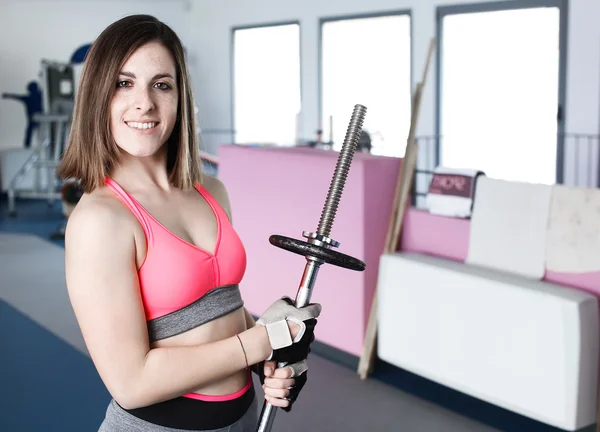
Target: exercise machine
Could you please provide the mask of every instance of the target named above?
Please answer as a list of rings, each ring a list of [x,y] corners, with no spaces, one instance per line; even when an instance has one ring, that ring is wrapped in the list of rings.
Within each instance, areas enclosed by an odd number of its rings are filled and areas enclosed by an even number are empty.
[[[44,111],[32,115],[32,122],[37,125],[37,142],[31,143],[30,153],[25,162],[12,178],[7,188],[8,202],[8,211],[10,216],[16,216],[16,198],[46,199],[49,205],[61,198],[58,181],[55,173],[67,144],[75,97],[75,73],[72,64],[42,60],[39,77],[43,88],[42,92]],[[33,186],[24,187],[27,182]]]
[[[61,198],[61,194],[57,190],[58,182],[55,172],[60,162],[62,154],[66,145],[70,124],[71,116],[66,114],[36,114],[33,119],[39,124],[38,135],[38,144],[32,147],[31,153],[24,164],[17,172],[10,183],[7,190],[8,200],[8,211],[10,216],[16,216],[16,198],[23,198],[46,199],[51,206],[53,201]],[[33,171],[33,187],[29,189],[19,188],[20,184],[25,180],[25,176]]]

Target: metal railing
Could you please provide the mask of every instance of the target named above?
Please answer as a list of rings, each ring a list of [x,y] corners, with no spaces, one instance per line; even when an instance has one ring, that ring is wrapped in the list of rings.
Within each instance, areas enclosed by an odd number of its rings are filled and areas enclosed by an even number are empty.
[[[571,133],[564,135],[564,145],[563,164],[564,174],[561,183],[574,186],[593,188],[600,187],[600,135]]]
[[[556,179],[554,183],[585,188],[600,188],[600,135],[596,134],[572,133],[558,134],[553,143],[556,147]],[[420,198],[425,197],[435,169],[438,164],[439,154],[438,150],[444,141],[444,137],[434,135],[417,137],[419,148],[419,156],[412,188],[413,192],[412,197],[413,205],[418,205]],[[484,137],[481,144],[485,143]],[[468,167],[475,169],[479,167]]]

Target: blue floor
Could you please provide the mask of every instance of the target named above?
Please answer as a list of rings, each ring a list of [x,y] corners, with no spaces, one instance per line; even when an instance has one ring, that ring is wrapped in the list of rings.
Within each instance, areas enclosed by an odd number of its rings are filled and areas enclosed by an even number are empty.
[[[15,217],[9,216],[7,202],[5,198],[0,195],[0,231],[18,233],[35,234],[64,248],[64,241],[61,239],[53,239],[52,235],[57,232],[61,225],[65,222],[60,203],[57,201],[50,205],[45,201],[37,200],[17,200],[15,208],[17,213]]]
[[[73,432],[96,431],[101,423],[110,397],[98,375],[91,360],[10,306],[0,301],[0,338],[1,342],[0,359],[0,431],[13,432],[44,432],[48,431]]]
[[[96,431],[102,421],[110,396],[90,359],[9,305],[0,301],[0,338],[1,342],[0,361],[0,431],[21,432],[73,432]],[[59,202],[50,206],[43,201],[25,200],[17,201],[17,217],[9,217],[6,200],[0,199],[0,231],[34,234],[64,248],[64,240],[52,238],[65,221]]]
[[[0,360],[0,382],[2,386],[0,401],[0,431],[92,431],[97,429],[109,397],[90,360],[23,316],[7,305],[0,305],[0,327],[3,332]],[[402,390],[435,403],[500,430],[510,432],[557,432],[561,430],[481,401],[377,360],[372,378],[381,380]],[[51,238],[64,221],[59,204],[50,207],[43,201],[24,200],[17,203],[17,218],[7,217],[6,201],[0,197],[0,231],[32,233],[64,247],[64,240]],[[592,426],[578,432],[590,432],[596,430]],[[10,337],[16,333],[23,337]],[[62,423],[63,418],[68,418],[68,422]]]

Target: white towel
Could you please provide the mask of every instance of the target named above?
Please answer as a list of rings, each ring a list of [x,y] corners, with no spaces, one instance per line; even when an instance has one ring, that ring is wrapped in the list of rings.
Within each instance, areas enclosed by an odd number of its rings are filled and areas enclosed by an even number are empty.
[[[560,272],[582,273],[600,271],[600,189],[578,188],[555,184],[552,188],[552,200],[547,235],[546,258],[546,266],[548,270]]]
[[[450,217],[469,218],[472,213],[473,201],[478,177],[485,174],[480,171],[469,169],[460,169],[438,166],[434,171],[434,175],[430,184],[426,199],[426,206],[429,212],[433,214]]]
[[[542,279],[545,271],[545,244],[551,197],[551,187],[547,185],[499,180],[486,177],[480,177],[477,184],[473,212],[471,219],[469,249],[466,262],[535,279]]]

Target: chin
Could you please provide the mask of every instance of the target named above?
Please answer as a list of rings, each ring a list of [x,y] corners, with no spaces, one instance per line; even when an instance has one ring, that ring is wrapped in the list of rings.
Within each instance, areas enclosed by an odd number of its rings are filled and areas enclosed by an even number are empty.
[[[130,156],[140,158],[146,158],[155,156],[159,154],[161,149],[160,147],[158,148],[122,148],[125,152],[129,154]]]
[[[138,139],[130,137],[125,137],[125,138],[116,140],[118,147],[127,154],[133,157],[141,158],[152,157],[158,155],[164,147],[166,140],[158,139]],[[119,143],[125,143],[123,145]]]
[[[158,155],[163,147],[163,145],[156,143],[135,143],[131,139],[120,141],[128,143],[125,145],[121,145],[117,140],[117,146],[125,153],[129,156],[133,157],[140,158],[152,157]]]

